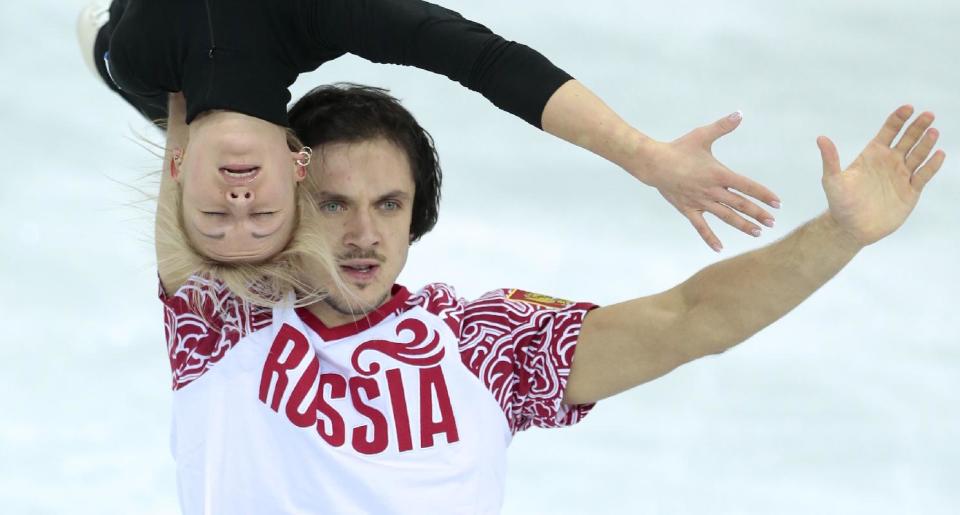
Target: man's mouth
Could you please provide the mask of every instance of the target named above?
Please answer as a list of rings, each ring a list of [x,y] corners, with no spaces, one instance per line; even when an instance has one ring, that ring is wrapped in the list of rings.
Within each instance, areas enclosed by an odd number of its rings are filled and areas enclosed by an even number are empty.
[[[362,282],[367,282],[373,279],[376,275],[380,268],[379,262],[372,260],[350,260],[352,261],[342,262],[339,267],[345,276],[355,281]]]

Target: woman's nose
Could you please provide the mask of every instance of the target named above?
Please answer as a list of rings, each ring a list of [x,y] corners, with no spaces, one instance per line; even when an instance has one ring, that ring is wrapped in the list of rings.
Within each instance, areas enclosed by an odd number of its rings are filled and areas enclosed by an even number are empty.
[[[226,199],[228,203],[235,205],[246,205],[253,201],[255,196],[252,190],[241,187],[236,187],[228,190],[226,194]]]

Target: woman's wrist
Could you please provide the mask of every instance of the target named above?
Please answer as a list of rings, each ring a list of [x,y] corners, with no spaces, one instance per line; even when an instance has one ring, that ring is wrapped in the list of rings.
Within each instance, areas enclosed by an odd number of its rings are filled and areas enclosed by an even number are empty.
[[[663,158],[663,144],[631,128],[632,133],[622,137],[622,141],[617,143],[613,152],[614,158],[610,160],[622,168],[628,173],[648,186],[653,186],[657,181],[657,170],[663,168],[657,165]]]

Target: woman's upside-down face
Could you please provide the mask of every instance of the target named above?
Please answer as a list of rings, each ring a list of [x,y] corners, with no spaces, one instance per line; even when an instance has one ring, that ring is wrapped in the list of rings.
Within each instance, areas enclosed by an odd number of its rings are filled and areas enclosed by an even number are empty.
[[[262,262],[282,251],[289,241],[297,222],[296,186],[305,176],[305,168],[297,165],[298,154],[289,149],[284,128],[240,113],[217,112],[194,121],[190,126],[190,138],[179,168],[175,168],[174,177],[181,184],[182,200],[181,204],[184,229],[194,247],[209,258],[225,262]]]

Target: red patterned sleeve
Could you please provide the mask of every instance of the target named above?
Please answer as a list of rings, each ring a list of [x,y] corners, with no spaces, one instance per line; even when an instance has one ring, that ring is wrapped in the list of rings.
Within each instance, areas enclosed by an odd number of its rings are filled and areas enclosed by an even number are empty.
[[[560,427],[575,424],[591,410],[594,404],[570,406],[562,402],[577,341],[584,316],[597,305],[586,303],[575,303],[518,290],[496,290],[464,305],[460,322],[460,348],[462,361],[486,385],[503,409],[512,431],[516,432],[531,427]]]
[[[194,276],[172,295],[166,295],[161,284],[159,291],[159,296],[164,306],[164,322],[167,347],[171,368],[173,389],[178,390],[199,377],[218,361],[245,335],[270,323],[271,309],[250,305],[229,291],[222,283]]]

